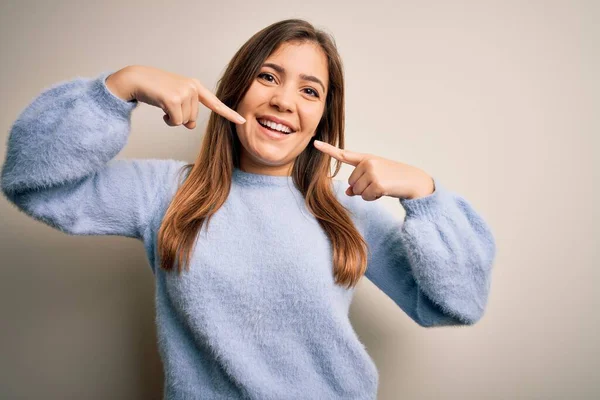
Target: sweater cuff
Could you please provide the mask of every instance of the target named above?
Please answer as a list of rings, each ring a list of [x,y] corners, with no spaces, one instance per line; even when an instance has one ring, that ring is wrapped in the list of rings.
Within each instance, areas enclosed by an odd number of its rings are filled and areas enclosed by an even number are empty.
[[[121,117],[128,120],[132,112],[139,104],[138,100],[134,99],[130,101],[126,101],[118,97],[110,91],[110,90],[106,85],[106,80],[108,76],[117,71],[104,71],[97,77],[91,81],[91,86],[89,92],[92,99],[97,102],[102,109],[114,115]]]
[[[399,199],[399,201],[405,210],[406,212],[406,218],[421,218],[430,219],[435,218],[442,214],[448,202],[452,201],[452,195],[444,186],[434,179],[434,192],[426,196],[414,199]]]

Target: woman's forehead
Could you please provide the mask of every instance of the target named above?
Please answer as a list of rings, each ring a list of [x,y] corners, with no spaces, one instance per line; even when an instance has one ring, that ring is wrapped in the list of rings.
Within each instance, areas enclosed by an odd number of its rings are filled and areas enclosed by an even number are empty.
[[[326,88],[328,79],[327,56],[321,47],[315,43],[288,43],[284,43],[264,61],[268,64],[274,64],[280,67],[281,73],[292,76],[306,75],[307,76],[314,76],[323,82]]]

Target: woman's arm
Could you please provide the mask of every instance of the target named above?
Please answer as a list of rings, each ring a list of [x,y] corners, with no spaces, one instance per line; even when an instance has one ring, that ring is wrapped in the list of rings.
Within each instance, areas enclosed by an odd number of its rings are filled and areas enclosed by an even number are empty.
[[[367,202],[360,198],[355,200],[363,209],[365,236],[371,252],[365,276],[389,296],[418,324],[426,327],[450,325],[473,325],[484,315],[490,289],[492,266],[496,251],[495,240],[489,227],[483,219],[464,198],[446,189],[444,185],[436,181],[434,192],[427,196],[411,200],[399,199],[406,212],[405,220],[401,221],[386,209],[380,201]]]
[[[131,112],[139,105],[136,100],[126,101],[111,92],[104,82],[110,73],[105,72],[92,79],[80,78],[56,84],[45,90],[23,110],[11,128],[6,156],[1,175],[1,189],[6,198],[22,211],[41,222],[71,235],[119,235],[141,239],[153,212],[155,203],[185,162],[175,160],[143,159],[115,160],[116,156],[126,144],[130,131]]]

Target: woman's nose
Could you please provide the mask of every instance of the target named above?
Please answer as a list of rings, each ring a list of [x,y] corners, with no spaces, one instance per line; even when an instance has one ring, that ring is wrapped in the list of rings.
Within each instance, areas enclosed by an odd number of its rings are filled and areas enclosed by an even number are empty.
[[[275,92],[272,97],[270,103],[273,106],[277,107],[280,112],[294,111],[293,94],[289,88],[289,90],[285,88],[281,88]]]

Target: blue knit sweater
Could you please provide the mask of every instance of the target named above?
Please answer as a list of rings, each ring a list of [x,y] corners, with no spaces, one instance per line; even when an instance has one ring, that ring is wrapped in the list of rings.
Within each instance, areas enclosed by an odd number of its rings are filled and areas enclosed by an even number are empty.
[[[48,87],[23,110],[11,128],[1,178],[2,192],[20,211],[69,235],[119,235],[142,240],[156,283],[155,299],[158,346],[165,373],[164,399],[375,399],[378,385],[378,371],[349,322],[349,308],[354,291],[334,285],[331,244],[314,217],[306,209],[303,198],[290,177],[260,175],[235,169],[228,199],[211,221],[209,230],[200,232],[189,270],[180,275],[162,270],[157,264],[157,232],[168,205],[182,179],[178,174],[186,162],[172,159],[115,159],[130,135],[131,114],[139,102],[125,102],[109,91],[104,81],[112,70],[93,78],[80,77]],[[337,199],[348,208],[357,227],[368,243],[370,252],[366,277],[388,295],[409,317],[422,327],[475,324],[482,316],[487,304],[496,245],[489,227],[468,202],[436,180],[436,191],[427,197],[397,202],[407,211],[404,220],[395,217],[378,202],[345,195],[346,182],[333,179]]]

